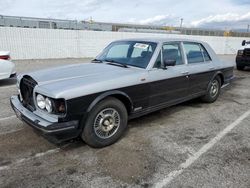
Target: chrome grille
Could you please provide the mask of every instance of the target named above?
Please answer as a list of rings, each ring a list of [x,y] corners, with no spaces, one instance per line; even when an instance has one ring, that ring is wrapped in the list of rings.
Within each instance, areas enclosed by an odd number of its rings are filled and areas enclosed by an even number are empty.
[[[21,79],[20,86],[20,90],[22,97],[23,101],[22,99],[23,106],[32,111],[36,110],[35,109],[35,106],[33,96],[33,92],[34,88],[37,84],[37,82],[31,78],[32,77],[25,75],[27,76],[25,76]]]
[[[250,56],[250,48],[246,48],[245,50],[244,48],[244,55],[246,56]]]

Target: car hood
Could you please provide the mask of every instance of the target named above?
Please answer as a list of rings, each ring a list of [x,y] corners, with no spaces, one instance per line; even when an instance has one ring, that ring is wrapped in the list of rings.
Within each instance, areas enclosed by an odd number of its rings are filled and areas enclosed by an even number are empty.
[[[85,63],[81,64],[77,64],[69,65],[47,69],[34,72],[27,74],[33,78],[38,84],[35,89],[35,91],[55,98],[64,98],[68,99],[83,96],[89,94],[128,86],[140,83],[140,78],[145,76],[147,71],[143,69],[134,68],[132,67],[126,68],[118,66],[101,63]]]

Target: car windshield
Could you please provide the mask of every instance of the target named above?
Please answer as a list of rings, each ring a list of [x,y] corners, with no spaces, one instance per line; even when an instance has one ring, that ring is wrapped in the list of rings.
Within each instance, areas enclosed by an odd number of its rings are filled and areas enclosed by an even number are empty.
[[[136,41],[117,41],[119,42],[114,42],[107,46],[103,51],[95,60],[111,62],[118,64],[127,65],[143,68],[146,68],[156,48],[157,44],[152,42]]]

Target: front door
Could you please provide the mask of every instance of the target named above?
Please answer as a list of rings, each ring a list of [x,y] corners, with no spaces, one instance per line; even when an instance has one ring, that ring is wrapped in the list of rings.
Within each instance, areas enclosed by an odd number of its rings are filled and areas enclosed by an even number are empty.
[[[188,78],[187,66],[184,62],[183,56],[180,43],[176,42],[172,43],[168,43],[164,44],[153,69],[149,71],[150,85],[150,99],[149,103],[150,107],[154,107],[167,106],[176,103],[181,100],[187,96],[189,77]],[[173,60],[177,61],[175,66],[169,66],[164,69],[161,65],[163,61],[171,61]]]

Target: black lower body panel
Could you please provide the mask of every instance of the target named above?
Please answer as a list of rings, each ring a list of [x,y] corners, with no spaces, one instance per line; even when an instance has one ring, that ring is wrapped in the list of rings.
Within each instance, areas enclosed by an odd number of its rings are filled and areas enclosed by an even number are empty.
[[[80,131],[78,129],[78,121],[74,121],[68,122],[51,124],[49,127],[51,128],[43,128],[36,123],[37,122],[30,121],[27,117],[23,116],[22,116],[18,118],[30,126],[35,129],[36,133],[37,133],[43,136],[54,143],[60,143],[68,140],[73,139],[79,136]]]

